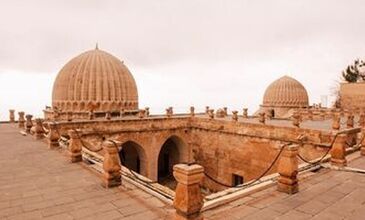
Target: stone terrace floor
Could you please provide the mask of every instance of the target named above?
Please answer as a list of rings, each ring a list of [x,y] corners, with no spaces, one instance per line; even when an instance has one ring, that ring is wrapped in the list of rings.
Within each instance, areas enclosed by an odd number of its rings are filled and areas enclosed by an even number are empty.
[[[41,141],[36,141],[30,136],[21,136],[15,124],[0,124],[0,219],[58,219],[62,220],[75,219],[170,219],[174,209],[146,193],[129,185],[111,189],[105,189],[101,186],[98,174],[85,167],[82,163],[74,164],[68,162],[64,152],[55,150],[48,150],[46,144]]]
[[[239,219],[252,220],[278,219],[283,220],[303,220],[307,219],[320,220],[333,220],[342,219],[365,220],[365,174],[324,169],[321,170],[299,182],[299,192],[293,195],[289,195],[282,193],[276,191],[276,186],[253,194],[216,209],[205,212],[206,220],[216,219],[235,220]],[[349,162],[349,167],[365,169],[365,157],[361,157],[358,151],[353,155],[357,158]]]
[[[172,207],[130,185],[124,185],[118,188],[108,189],[101,188],[99,174],[90,170],[83,163],[73,164],[69,163],[63,151],[48,150],[45,143],[35,140],[29,136],[21,136],[15,124],[0,124],[0,219],[60,219],[64,220],[71,219],[172,219],[174,211]],[[206,220],[235,219],[324,219],[334,220],[339,219],[365,219],[365,175],[361,174],[323,169],[300,182],[300,192],[294,195],[289,195],[277,192],[275,186],[203,213]],[[365,169],[365,157],[359,157],[348,163],[350,167]]]

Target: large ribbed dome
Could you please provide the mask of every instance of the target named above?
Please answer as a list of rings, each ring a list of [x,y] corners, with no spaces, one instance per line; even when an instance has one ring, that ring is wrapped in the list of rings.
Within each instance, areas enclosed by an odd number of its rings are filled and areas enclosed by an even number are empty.
[[[307,107],[309,104],[307,91],[301,83],[294,79],[288,76],[283,76],[269,85],[265,92],[263,100],[263,106],[282,107]]]
[[[85,52],[74,58],[63,67],[59,73],[54,83],[53,89],[52,102],[53,107],[63,111],[73,111],[78,112],[87,111],[91,109],[98,111],[120,111],[121,109],[130,110],[134,110],[138,108],[138,96],[137,87],[134,79],[127,67],[119,59],[104,51],[100,50],[96,47],[96,49]]]

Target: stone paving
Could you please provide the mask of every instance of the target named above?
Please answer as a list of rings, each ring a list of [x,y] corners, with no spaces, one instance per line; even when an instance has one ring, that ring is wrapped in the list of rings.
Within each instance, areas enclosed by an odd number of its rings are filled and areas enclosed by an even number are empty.
[[[72,164],[67,160],[64,150],[48,150],[46,144],[41,141],[36,141],[30,136],[21,136],[15,124],[0,124],[0,147],[1,151],[0,158],[0,219],[12,220],[19,219],[60,219],[64,220],[75,219],[170,219],[174,209],[152,196],[130,185],[125,185],[119,188],[107,189],[102,187],[97,173],[89,170],[84,163]]]
[[[263,220],[267,219],[294,220],[310,219],[317,220],[333,220],[342,219],[361,220],[365,219],[365,174],[354,173],[322,169],[313,175],[299,182],[299,193],[293,195],[289,195],[282,193],[276,191],[276,187],[272,187],[263,191],[258,192],[215,209],[208,211],[204,213],[206,220],[217,219],[233,220],[242,219]],[[365,157],[361,157],[357,151],[358,157],[349,163],[349,167],[365,169]]]

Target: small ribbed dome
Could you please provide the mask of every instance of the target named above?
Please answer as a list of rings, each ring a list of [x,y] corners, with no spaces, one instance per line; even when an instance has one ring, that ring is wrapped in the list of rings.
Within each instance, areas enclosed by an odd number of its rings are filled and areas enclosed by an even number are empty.
[[[138,108],[138,93],[136,84],[134,79],[127,67],[119,59],[104,51],[100,50],[96,47],[96,49],[85,52],[74,58],[63,67],[59,73],[54,83],[53,89],[52,102],[53,107],[63,111],[87,111],[92,108],[97,111],[120,111],[121,109],[130,110],[134,110]]]
[[[309,105],[308,96],[307,92],[303,85],[298,81],[288,76],[283,76],[269,85],[265,92],[263,100],[263,106],[282,107],[306,107]]]

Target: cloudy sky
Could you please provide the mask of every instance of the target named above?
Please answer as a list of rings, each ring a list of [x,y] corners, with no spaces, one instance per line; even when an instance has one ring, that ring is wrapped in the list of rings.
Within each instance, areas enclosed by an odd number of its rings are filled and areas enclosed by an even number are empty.
[[[0,0],[0,118],[7,117],[9,108],[21,109],[36,115],[40,114],[44,105],[50,105],[53,81],[58,72],[66,62],[80,53],[94,48],[97,41],[100,48],[124,60],[136,79],[139,91],[141,107],[148,106],[158,112],[168,106],[174,106],[179,111],[187,111],[191,104],[201,108],[207,105],[217,108],[223,106],[239,110],[246,106],[254,113],[260,103],[266,87],[274,80],[283,75],[289,75],[301,81],[308,91],[311,103],[320,101],[321,96],[331,94],[330,90],[344,68],[355,59],[365,55],[365,2],[348,0],[264,0],[152,0],[27,0]]]

